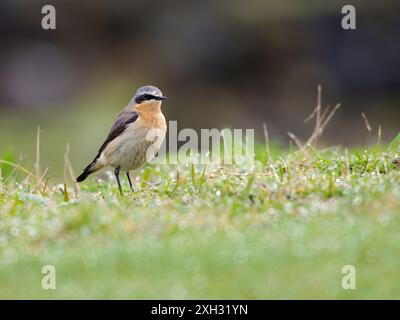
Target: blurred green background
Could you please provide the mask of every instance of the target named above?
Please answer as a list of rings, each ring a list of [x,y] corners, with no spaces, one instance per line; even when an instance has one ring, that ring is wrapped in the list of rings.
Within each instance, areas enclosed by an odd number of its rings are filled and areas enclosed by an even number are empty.
[[[381,124],[383,141],[391,140],[399,129],[400,73],[400,25],[398,1],[373,2],[351,1],[357,11],[357,30],[346,31],[341,28],[341,8],[347,1],[197,1],[112,1],[50,1],[57,9],[57,30],[41,29],[41,8],[49,1],[22,1],[2,0],[0,6],[0,155],[12,155],[16,161],[31,166],[34,161],[37,124],[42,128],[42,167],[50,166],[50,176],[62,176],[63,154],[68,141],[71,147],[70,157],[75,171],[79,171],[94,156],[119,110],[127,104],[139,86],[153,84],[161,88],[170,99],[164,105],[164,112],[168,120],[177,120],[179,128],[255,128],[259,138],[263,137],[262,124],[267,123],[272,139],[287,145],[287,130],[306,138],[314,127],[302,122],[315,107],[317,85],[322,84],[324,106],[342,103],[342,107],[324,134],[325,143],[353,146],[365,142],[366,131],[361,112],[365,112],[375,133]]]

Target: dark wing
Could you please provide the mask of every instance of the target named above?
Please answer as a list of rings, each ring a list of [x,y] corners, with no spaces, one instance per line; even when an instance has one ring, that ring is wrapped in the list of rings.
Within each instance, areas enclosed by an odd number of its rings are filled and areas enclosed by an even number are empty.
[[[96,159],[100,157],[101,154],[108,144],[116,138],[122,134],[129,124],[135,122],[137,119],[139,115],[137,112],[131,110],[127,111],[124,110],[118,117],[117,119],[110,130],[110,131],[106,139],[99,149]]]
[[[139,116],[138,113],[128,109],[128,110],[124,109],[121,113],[113,125],[105,141],[100,148],[94,160],[86,167],[81,175],[77,177],[77,182],[84,181],[87,177],[87,176],[96,171],[96,163],[101,154],[108,144],[120,135],[122,134],[129,124],[135,122]]]

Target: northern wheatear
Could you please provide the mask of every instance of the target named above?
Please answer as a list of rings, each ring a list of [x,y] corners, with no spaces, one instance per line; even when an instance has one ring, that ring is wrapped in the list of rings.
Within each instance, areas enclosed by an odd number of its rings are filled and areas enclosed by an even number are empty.
[[[166,134],[167,127],[165,118],[161,111],[161,101],[167,99],[158,88],[151,86],[145,86],[138,89],[136,93],[132,99],[119,115],[113,125],[106,139],[100,148],[94,160],[86,167],[81,175],[77,179],[77,183],[85,180],[87,176],[107,166],[113,167],[118,184],[119,190],[122,196],[122,190],[119,175],[121,170],[126,172],[129,184],[132,191],[133,191],[132,183],[130,178],[129,171],[137,169],[153,158],[161,146]]]

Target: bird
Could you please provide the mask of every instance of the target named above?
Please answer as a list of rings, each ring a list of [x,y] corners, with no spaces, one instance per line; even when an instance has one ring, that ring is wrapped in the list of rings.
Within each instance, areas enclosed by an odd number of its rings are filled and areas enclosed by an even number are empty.
[[[167,99],[157,87],[150,85],[146,85],[138,89],[133,97],[125,108],[119,114],[111,128],[104,142],[99,149],[96,156],[92,162],[85,167],[82,174],[77,177],[77,182],[82,182],[91,174],[105,167],[112,166],[117,181],[120,194],[123,195],[120,178],[120,171],[125,172],[132,192],[134,191],[129,172],[139,168],[154,158],[159,150],[165,137],[167,129],[166,121],[161,109],[162,101]]]

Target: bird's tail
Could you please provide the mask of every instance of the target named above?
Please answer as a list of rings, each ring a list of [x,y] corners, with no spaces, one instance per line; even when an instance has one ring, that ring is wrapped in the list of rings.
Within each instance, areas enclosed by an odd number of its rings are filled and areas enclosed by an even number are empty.
[[[84,169],[82,174],[81,175],[77,177],[77,182],[81,182],[85,180],[89,175],[101,169],[101,165],[100,167],[97,162],[98,158],[97,158],[95,159],[94,159],[92,163],[91,163]]]

